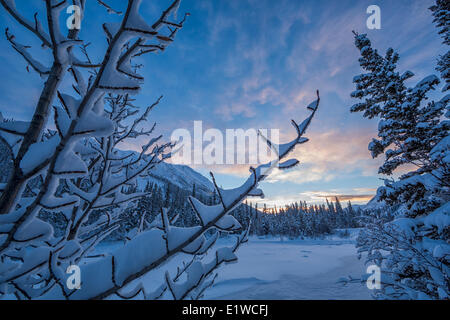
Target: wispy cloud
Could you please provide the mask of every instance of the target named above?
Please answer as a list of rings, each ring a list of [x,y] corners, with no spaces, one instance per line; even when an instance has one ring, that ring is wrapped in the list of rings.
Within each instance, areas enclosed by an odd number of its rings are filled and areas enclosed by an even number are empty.
[[[349,93],[355,89],[351,78],[361,72],[358,62],[359,52],[354,46],[351,31],[367,32],[377,48],[383,53],[389,46],[399,50],[401,56],[399,69],[410,69],[420,77],[434,72],[434,57],[441,51],[440,40],[433,25],[431,16],[427,9],[433,0],[401,0],[380,2],[382,13],[382,30],[366,30],[366,7],[373,2],[369,0],[356,1],[346,0],[339,1],[245,0],[213,1],[186,0],[182,2],[181,11],[189,11],[191,15],[172,46],[161,55],[152,56],[145,60],[145,67],[142,71],[146,77],[145,88],[134,103],[145,107],[162,93],[165,97],[161,104],[152,114],[152,120],[158,123],[157,131],[163,133],[168,140],[172,131],[178,128],[192,130],[193,120],[204,120],[204,128],[272,128],[280,130],[282,142],[294,138],[295,130],[288,125],[291,118],[301,121],[308,114],[304,107],[315,98],[316,88],[321,92],[321,106],[307,136],[311,141],[299,147],[291,156],[300,158],[300,165],[288,171],[276,172],[270,177],[266,201],[280,202],[301,199],[316,201],[324,201],[320,196],[337,195],[361,200],[374,192],[351,189],[348,185],[371,188],[377,187],[377,169],[383,159],[371,159],[366,145],[376,134],[376,121],[363,120],[360,115],[350,115],[349,108],[354,102]],[[3,98],[0,107],[2,112],[20,119],[30,118],[42,87],[42,79],[26,73],[24,64],[3,37],[0,41],[0,56],[5,62],[2,71],[4,79],[0,91]],[[83,40],[92,42],[92,59],[98,61],[105,48],[100,20],[94,15],[85,17],[90,31],[95,24],[99,32],[90,34],[82,33]],[[197,167],[197,169],[212,170],[236,179],[236,184],[249,174],[247,165]],[[31,34],[18,28],[9,18],[0,20],[0,27],[13,26],[17,36],[24,44],[33,44]],[[144,2],[142,9],[155,18],[165,2]],[[139,145],[130,143],[123,148],[140,151]],[[280,186],[292,188],[282,191],[288,195],[279,195]]]

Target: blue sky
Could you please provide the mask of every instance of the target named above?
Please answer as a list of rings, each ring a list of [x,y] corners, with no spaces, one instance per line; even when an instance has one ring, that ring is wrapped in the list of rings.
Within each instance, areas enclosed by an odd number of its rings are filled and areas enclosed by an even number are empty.
[[[295,133],[290,126],[290,118],[301,120],[307,115],[305,106],[315,98],[315,89],[321,92],[321,107],[307,135],[311,141],[294,151],[302,164],[287,172],[274,174],[269,181],[262,183],[270,206],[298,200],[321,202],[324,196],[342,195],[356,203],[364,203],[381,183],[376,171],[382,159],[372,160],[366,146],[376,132],[376,121],[365,120],[358,114],[349,114],[350,106],[355,103],[349,96],[353,90],[352,77],[360,73],[358,62],[359,53],[353,44],[352,30],[368,34],[374,45],[383,52],[389,47],[398,50],[401,56],[399,71],[408,69],[416,73],[415,82],[434,72],[436,56],[444,51],[427,8],[434,2],[430,0],[361,1],[263,0],[183,0],[179,13],[190,12],[190,17],[174,42],[164,53],[143,58],[145,85],[135,104],[145,106],[151,104],[159,95],[164,94],[164,100],[152,115],[162,133],[168,138],[176,128],[193,129],[193,120],[202,120],[204,128],[275,128],[280,129],[282,140],[292,138]],[[26,71],[24,62],[2,36],[0,43],[1,72],[2,76],[0,110],[5,116],[29,120],[44,82],[38,75]],[[108,15],[92,1],[88,0],[88,8],[80,37],[92,43],[90,50],[93,60],[98,60],[106,46],[100,23],[120,19],[113,15]],[[220,184],[226,187],[236,186],[245,179],[248,169],[244,166],[217,166],[213,168],[196,167],[203,174],[213,169]],[[32,45],[43,62],[49,62],[49,54],[37,48],[39,44],[32,36],[17,25],[1,10],[0,29],[9,26],[19,42]],[[372,4],[379,5],[382,14],[381,30],[368,30],[366,26],[366,8]],[[152,1],[144,0],[140,10],[144,17],[155,20],[168,1]],[[42,0],[17,1],[18,9],[30,19],[36,10],[43,18]],[[108,1],[115,9],[124,10],[126,1]],[[68,88],[68,82],[63,84],[64,89]]]

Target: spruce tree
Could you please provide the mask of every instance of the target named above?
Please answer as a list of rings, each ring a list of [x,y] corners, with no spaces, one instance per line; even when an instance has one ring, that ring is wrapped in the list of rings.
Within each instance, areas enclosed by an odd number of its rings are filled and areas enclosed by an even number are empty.
[[[416,299],[448,299],[450,295],[449,265],[448,254],[450,247],[448,243],[450,227],[449,223],[450,201],[450,169],[449,107],[450,95],[444,96],[438,101],[429,101],[429,94],[436,89],[441,81],[437,76],[431,75],[425,78],[412,87],[407,87],[405,81],[413,77],[413,73],[409,71],[401,73],[396,70],[399,54],[390,48],[383,57],[374,48],[365,34],[360,35],[355,32],[355,45],[361,52],[360,65],[367,72],[353,78],[357,88],[350,96],[363,100],[352,107],[351,112],[363,112],[364,117],[379,119],[378,138],[372,140],[368,147],[374,157],[385,155],[385,161],[379,169],[380,174],[391,175],[402,165],[412,165],[416,168],[396,179],[385,179],[385,186],[378,189],[377,199],[385,201],[388,206],[383,216],[377,213],[367,217],[367,225],[358,238],[359,253],[367,253],[368,260],[382,267],[382,289],[375,294],[379,298]],[[448,21],[448,1],[437,0],[435,6],[431,7],[439,32],[444,37],[444,45],[448,45],[449,34]],[[438,68],[445,83],[443,90],[448,90],[448,54],[439,60]],[[390,222],[390,213],[394,212],[395,219]]]

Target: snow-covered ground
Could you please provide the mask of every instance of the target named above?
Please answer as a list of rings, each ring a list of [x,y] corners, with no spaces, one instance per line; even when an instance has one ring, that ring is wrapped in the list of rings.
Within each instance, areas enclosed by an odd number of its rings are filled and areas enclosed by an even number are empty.
[[[339,280],[343,277],[359,278],[365,271],[364,263],[357,259],[354,244],[347,240],[330,239],[326,240],[306,240],[282,241],[278,238],[266,239],[251,238],[248,244],[242,247],[238,252],[239,261],[235,264],[226,266],[221,269],[215,286],[208,291],[205,296],[206,299],[272,299],[277,300],[296,299],[371,299],[371,294],[365,285],[358,282],[350,283],[344,286]]]
[[[251,237],[248,242],[241,247],[237,253],[239,259],[237,263],[224,265],[220,269],[214,286],[205,292],[205,299],[270,299],[274,300],[295,299],[371,299],[371,291],[359,281],[350,282],[345,285],[338,281],[344,277],[360,278],[366,271],[363,260],[358,260],[354,243],[355,231],[350,238],[344,239],[334,236],[319,240],[291,240],[276,238],[263,238]],[[187,257],[178,256],[160,268],[145,276],[144,282],[147,289],[156,288],[164,277],[164,271],[170,268],[172,275],[177,267]],[[234,238],[220,238],[216,246],[232,246]],[[111,250],[114,246],[108,245],[103,248]]]

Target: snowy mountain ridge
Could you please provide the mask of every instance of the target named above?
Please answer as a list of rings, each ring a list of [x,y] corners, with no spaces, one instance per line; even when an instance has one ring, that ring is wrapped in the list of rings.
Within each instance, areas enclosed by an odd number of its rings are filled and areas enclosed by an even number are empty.
[[[176,186],[182,189],[191,191],[195,185],[196,191],[201,193],[208,194],[212,193],[214,189],[213,183],[207,178],[187,165],[172,164],[167,162],[161,162],[151,169],[148,176],[140,177],[137,180],[137,186],[139,190],[144,190],[148,182],[155,183],[160,186],[164,186],[171,184]],[[138,156],[138,152],[132,151],[118,150],[117,153],[123,156],[132,153],[134,158]]]
[[[207,178],[188,166],[184,165],[171,164],[166,162],[162,162],[149,171],[149,176],[138,178],[138,184],[140,189],[142,185],[145,189],[146,182],[161,184],[171,183],[182,189],[188,190],[192,190],[195,184],[196,191],[204,193],[211,193],[214,189],[212,182]]]

